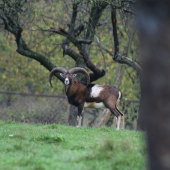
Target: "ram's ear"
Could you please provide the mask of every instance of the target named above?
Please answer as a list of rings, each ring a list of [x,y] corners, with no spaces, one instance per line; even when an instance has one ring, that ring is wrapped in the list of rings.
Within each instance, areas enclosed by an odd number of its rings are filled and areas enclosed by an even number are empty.
[[[64,74],[62,73],[59,74],[61,75],[59,76],[64,77]]]
[[[78,74],[73,74],[73,77],[74,79],[77,75]]]

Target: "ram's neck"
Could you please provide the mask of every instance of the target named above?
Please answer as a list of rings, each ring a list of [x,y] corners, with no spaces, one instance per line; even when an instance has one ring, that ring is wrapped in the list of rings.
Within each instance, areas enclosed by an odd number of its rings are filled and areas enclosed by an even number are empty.
[[[70,86],[72,85],[65,85],[65,92],[68,97],[69,90],[70,92]]]
[[[70,85],[65,85],[65,92],[68,97],[71,97],[73,94],[74,96],[74,94],[76,91],[78,83],[78,81],[74,79],[72,79],[72,84]]]

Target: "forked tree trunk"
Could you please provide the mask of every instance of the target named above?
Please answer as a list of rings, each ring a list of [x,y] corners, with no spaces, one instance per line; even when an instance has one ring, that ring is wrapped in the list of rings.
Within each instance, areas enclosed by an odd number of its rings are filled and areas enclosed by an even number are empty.
[[[170,0],[159,0],[155,1],[149,0],[140,0],[138,17],[140,33],[140,37],[141,57],[143,65],[142,95],[141,104],[141,122],[143,123],[142,127],[145,127],[147,131],[147,136],[148,148],[149,154],[150,170],[170,170]]]

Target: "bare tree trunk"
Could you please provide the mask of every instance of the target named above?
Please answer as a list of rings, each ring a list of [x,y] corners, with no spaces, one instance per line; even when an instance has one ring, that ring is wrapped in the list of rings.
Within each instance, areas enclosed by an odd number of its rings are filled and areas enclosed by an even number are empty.
[[[121,83],[124,71],[123,65],[122,64],[120,65],[119,66],[117,70],[115,79],[113,84],[116,88],[120,88],[119,87]]]
[[[147,137],[149,156],[150,168],[148,169],[155,170],[170,170],[170,35],[170,19],[170,1],[164,0],[150,1],[152,0],[140,0],[138,22],[139,20],[141,54],[143,55],[141,57],[143,65],[142,89],[141,110],[141,119],[142,127],[147,129]]]
[[[109,120],[110,117],[112,113],[111,113],[109,109],[104,109],[102,115],[103,115],[100,122],[99,121],[98,126],[105,126]]]
[[[72,105],[70,105],[70,108],[68,120],[68,124],[72,126],[76,126],[77,120],[77,115],[78,111],[76,106]],[[82,113],[81,127],[83,124],[84,114],[84,110]]]

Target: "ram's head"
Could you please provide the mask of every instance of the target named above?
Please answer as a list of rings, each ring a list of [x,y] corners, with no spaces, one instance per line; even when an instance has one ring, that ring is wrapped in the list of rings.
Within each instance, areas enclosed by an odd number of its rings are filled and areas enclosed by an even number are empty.
[[[54,74],[58,72],[60,73],[60,77],[61,75],[64,79],[64,84],[66,85],[70,85],[72,83],[72,79],[75,78],[77,73],[81,73],[84,74],[87,79],[87,86],[90,82],[90,77],[88,73],[84,68],[78,67],[73,68],[69,70],[66,69],[62,67],[57,67],[55,68],[51,71],[49,77],[49,81],[52,88],[51,80]]]

